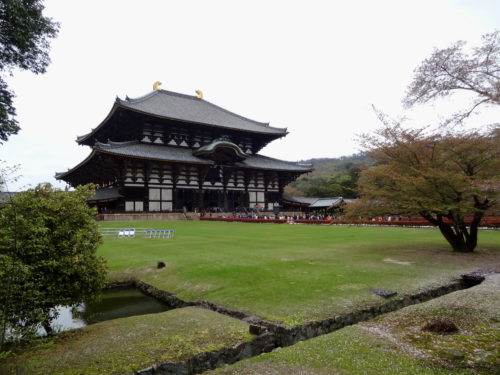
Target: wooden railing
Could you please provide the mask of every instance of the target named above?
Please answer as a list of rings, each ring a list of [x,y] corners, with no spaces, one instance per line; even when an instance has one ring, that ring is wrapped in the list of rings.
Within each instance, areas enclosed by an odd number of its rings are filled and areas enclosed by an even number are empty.
[[[424,227],[435,226],[423,218],[422,219],[418,218],[409,220],[348,220],[344,219],[322,220],[300,219],[295,219],[253,218],[227,217],[206,217],[200,217],[200,220],[207,221],[245,222],[248,223],[284,223],[313,224],[342,225],[359,225],[392,226],[415,227]],[[496,228],[500,228],[500,217],[486,217],[481,220],[480,227]],[[465,221],[470,224],[471,219]]]

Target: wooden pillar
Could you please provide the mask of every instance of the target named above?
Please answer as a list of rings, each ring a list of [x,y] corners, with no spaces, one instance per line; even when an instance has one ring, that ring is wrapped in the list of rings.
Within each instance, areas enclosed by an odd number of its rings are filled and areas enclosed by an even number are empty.
[[[126,175],[126,171],[128,163],[128,160],[123,158],[119,160],[119,167],[120,171],[117,184],[119,193],[124,196],[124,198],[120,198],[116,206],[116,210],[119,212],[124,212],[125,210],[125,200],[126,200],[124,188],[125,184]]]
[[[285,185],[286,185],[288,179],[286,175],[282,174],[279,174],[278,177],[278,184],[279,198],[279,202],[281,203]]]
[[[248,189],[251,179],[252,174],[250,171],[246,170],[244,172],[244,205],[245,207],[249,207],[250,206],[249,197],[249,193]]]
[[[175,209],[178,205],[179,201],[177,188],[177,184],[179,175],[178,167],[176,164],[172,164],[172,209],[175,210]]]
[[[229,207],[228,206],[228,202],[227,187],[231,173],[232,172],[228,169],[221,166],[222,174],[223,194],[223,207],[225,211],[227,211]]]
[[[145,190],[144,188],[145,193],[144,200],[144,212],[149,212],[149,180],[151,172],[151,164],[148,160],[143,163],[144,175],[144,184]]]
[[[271,179],[268,173],[264,173],[264,205],[265,205],[264,209],[266,212],[269,206],[268,195],[268,186],[271,180]]]
[[[223,205],[224,211],[228,211],[228,200],[227,189],[227,185],[224,185],[223,188]]]
[[[198,169],[198,208],[200,212],[206,208],[205,206],[204,197],[204,191],[203,186],[207,175],[209,170],[209,166],[199,166]]]

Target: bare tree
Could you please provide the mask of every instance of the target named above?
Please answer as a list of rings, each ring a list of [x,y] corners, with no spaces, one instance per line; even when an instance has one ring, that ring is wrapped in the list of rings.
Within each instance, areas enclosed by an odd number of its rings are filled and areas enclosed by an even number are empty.
[[[0,192],[8,191],[8,183],[12,182],[16,182],[21,176],[17,174],[20,169],[20,165],[10,165],[4,160],[0,159]]]
[[[471,53],[464,52],[465,42],[459,41],[444,49],[436,49],[429,58],[423,61],[420,66],[416,68],[413,80],[409,86],[403,102],[406,107],[411,107],[418,103],[426,103],[435,99],[451,95],[458,91],[475,93],[471,104],[464,110],[454,115],[448,122],[460,122],[472,114],[478,106],[487,104],[500,105],[500,31],[496,31],[482,36],[482,45],[472,49]]]

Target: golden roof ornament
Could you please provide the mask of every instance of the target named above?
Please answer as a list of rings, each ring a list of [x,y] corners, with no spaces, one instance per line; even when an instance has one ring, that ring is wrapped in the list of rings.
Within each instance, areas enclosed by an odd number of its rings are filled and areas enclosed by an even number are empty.
[[[197,96],[199,99],[203,99],[203,92],[201,90],[197,90],[195,91],[197,95]]]
[[[154,82],[153,86],[153,90],[156,91],[160,90],[160,87],[159,87],[162,83],[158,81]]]

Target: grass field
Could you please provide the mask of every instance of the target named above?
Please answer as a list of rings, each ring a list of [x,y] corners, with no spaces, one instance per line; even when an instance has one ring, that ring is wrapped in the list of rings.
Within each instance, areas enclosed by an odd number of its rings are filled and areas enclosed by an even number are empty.
[[[345,328],[335,332],[302,342],[290,347],[266,354],[209,372],[213,375],[247,375],[251,374],[268,375],[286,375],[290,374],[317,375],[335,374],[354,375],[362,374],[367,375],[389,374],[394,375],[470,375],[475,374],[496,375],[500,366],[500,274],[490,277],[480,285],[470,289],[458,291],[418,305],[411,306],[379,317],[373,320]],[[445,317],[451,319],[458,326],[460,331],[454,335],[425,332],[420,329],[433,317]]]
[[[287,324],[300,324],[306,321],[319,319],[351,310],[355,307],[380,303],[382,299],[368,292],[372,287],[394,290],[403,295],[444,283],[460,273],[482,267],[492,267],[500,263],[500,231],[485,231],[480,233],[479,247],[474,254],[454,254],[437,230],[416,228],[349,227],[205,222],[191,221],[168,222],[106,223],[102,226],[119,228],[144,227],[156,229],[174,229],[176,234],[173,240],[140,238],[106,238],[98,253],[108,260],[110,279],[115,280],[135,278],[176,294],[186,300],[204,299],[262,317],[266,319]],[[155,269],[158,261],[166,262],[167,268]]]
[[[0,374],[5,375],[54,375],[59,374],[78,375],[129,374],[156,364],[169,361],[178,362],[200,353],[233,346],[244,341],[249,341],[253,336],[248,333],[248,325],[241,321],[207,310],[190,307],[165,312],[118,319],[97,323],[81,329],[64,332],[54,339],[39,342],[12,359],[0,361]]]
[[[461,273],[479,268],[500,269],[500,231],[480,232],[480,245],[474,254],[454,254],[436,229],[422,229],[256,224],[185,221],[173,222],[103,223],[101,227],[174,229],[175,239],[121,238],[105,238],[98,251],[108,262],[110,280],[138,279],[174,293],[187,300],[205,299],[274,321],[295,324],[332,316],[361,306],[382,303],[382,298],[369,293],[370,287],[396,290],[400,296],[443,284]],[[473,374],[490,375],[500,352],[498,346],[499,276],[480,285],[414,306],[261,356],[216,370],[213,374],[416,374]],[[89,374],[129,373],[159,362],[184,360],[195,354],[232,346],[251,339],[247,324],[214,312],[195,308],[183,308],[165,312],[106,321],[41,341],[0,361],[0,374]],[[429,333],[422,334],[420,328],[429,317],[449,314],[462,329],[459,335],[436,337]],[[158,261],[167,263],[164,269],[155,268]]]

